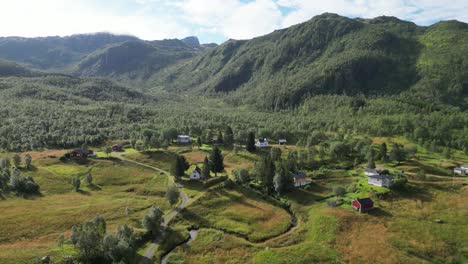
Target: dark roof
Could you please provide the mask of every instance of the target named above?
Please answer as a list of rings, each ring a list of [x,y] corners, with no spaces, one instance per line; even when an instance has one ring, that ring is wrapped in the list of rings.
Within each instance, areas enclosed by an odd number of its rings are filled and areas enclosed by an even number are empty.
[[[360,199],[355,199],[362,205],[372,205],[373,203],[373,201],[369,198],[362,198]]]
[[[201,173],[201,169],[197,166],[194,170],[194,171],[198,171],[196,172]]]
[[[268,140],[266,138],[262,138],[257,140],[261,143],[262,143]]]
[[[297,179],[302,179],[307,178],[307,175],[306,174],[302,172],[298,172],[297,174],[295,173],[293,173],[293,177]]]
[[[73,152],[73,153],[84,154],[92,154],[93,152],[89,150],[77,149],[76,148]]]

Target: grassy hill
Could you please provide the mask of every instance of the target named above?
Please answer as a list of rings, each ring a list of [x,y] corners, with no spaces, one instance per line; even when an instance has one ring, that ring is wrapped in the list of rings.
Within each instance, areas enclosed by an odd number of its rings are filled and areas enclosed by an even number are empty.
[[[153,78],[155,85],[171,91],[186,91],[211,94],[229,94],[229,101],[238,104],[253,104],[263,109],[276,109],[299,105],[307,97],[320,94],[369,95],[373,96],[396,95],[409,90],[419,98],[455,104],[466,107],[465,97],[468,93],[468,83],[466,78],[468,55],[468,35],[467,24],[453,21],[442,22],[428,28],[423,27],[391,17],[379,17],[371,20],[359,19],[351,19],[333,14],[323,14],[301,24],[250,40],[231,40],[216,48],[205,52],[187,62],[176,65],[168,70],[162,72]]]

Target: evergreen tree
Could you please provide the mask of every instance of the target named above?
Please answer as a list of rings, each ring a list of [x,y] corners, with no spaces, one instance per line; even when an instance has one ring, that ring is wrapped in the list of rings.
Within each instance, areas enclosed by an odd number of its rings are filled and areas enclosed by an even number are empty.
[[[221,131],[219,131],[218,134],[217,139],[217,143],[219,144],[223,144],[224,142],[224,140],[223,135]]]
[[[256,163],[255,166],[255,174],[258,180],[261,181],[262,186],[264,190],[267,194],[271,194],[275,191],[273,179],[275,175],[275,166],[269,155],[264,155],[261,160]]]
[[[283,162],[279,162],[277,166],[276,165],[276,170],[275,175],[273,179],[274,188],[277,194],[282,195],[285,191],[289,190],[293,183],[292,180],[290,173],[287,168],[286,164]]]
[[[368,164],[367,162],[367,167],[371,169],[375,169],[376,167],[374,160],[374,155],[375,157],[374,151],[372,147],[373,146],[370,146],[368,152],[366,156],[367,156]]]
[[[385,142],[380,145],[379,154],[379,156],[382,162],[386,162],[388,161],[387,152],[388,152],[386,143]]]
[[[246,150],[250,152],[254,152],[256,150],[255,141],[255,134],[253,132],[249,132],[247,141],[246,146]]]
[[[202,141],[200,136],[198,137],[197,138],[197,144],[198,148],[201,148],[202,146]]]
[[[210,161],[209,163],[208,157],[205,157],[202,170],[201,173],[201,177],[204,179],[209,179],[210,177]]]
[[[402,149],[400,145],[395,143],[394,145],[393,143],[392,149],[390,155],[390,159],[393,161],[397,161],[398,165],[405,159],[405,153],[403,149]]]
[[[73,177],[71,181],[71,183],[77,193],[79,191],[81,183],[81,181],[79,177]]]
[[[175,159],[175,160],[173,168],[174,173],[177,179],[185,175],[185,171],[190,167],[189,163],[186,161],[185,157],[181,155],[177,155]]]
[[[234,136],[232,128],[230,126],[226,126],[224,134],[224,142],[225,146],[230,147],[232,147],[234,143]]]
[[[210,158],[211,170],[215,175],[216,178],[218,172],[222,172],[224,169],[224,158],[218,146],[214,146],[214,147],[210,155]]]

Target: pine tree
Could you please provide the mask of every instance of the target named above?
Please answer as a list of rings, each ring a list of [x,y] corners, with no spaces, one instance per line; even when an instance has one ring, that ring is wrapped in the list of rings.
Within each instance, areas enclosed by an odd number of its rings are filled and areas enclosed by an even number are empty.
[[[26,154],[24,157],[24,162],[26,166],[26,167],[29,171],[31,169],[32,159],[31,155],[30,154]]]
[[[232,128],[230,126],[226,126],[224,133],[224,142],[225,146],[229,147],[233,146],[234,142],[234,136]]]
[[[218,146],[215,146],[212,151],[210,155],[210,158],[211,170],[215,175],[216,178],[218,172],[222,172],[224,169],[224,158]]]
[[[249,132],[248,137],[248,138],[246,146],[246,150],[250,152],[254,152],[256,150],[255,141],[255,134],[253,132]]]
[[[197,144],[198,148],[201,148],[202,146],[202,141],[200,136],[198,137],[197,138]]]
[[[174,166],[174,173],[177,179],[185,175],[185,171],[189,168],[190,165],[189,164],[186,160],[184,156],[178,155],[177,155],[175,159]]]
[[[388,160],[387,156],[387,152],[388,152],[386,143],[385,142],[380,145],[379,156],[382,162],[387,162]]]
[[[224,142],[224,140],[223,135],[221,131],[219,131],[218,134],[217,139],[217,143],[219,144],[223,144]]]
[[[202,170],[201,175],[202,179],[209,179],[210,177],[210,164],[208,158],[209,157],[205,157]]]

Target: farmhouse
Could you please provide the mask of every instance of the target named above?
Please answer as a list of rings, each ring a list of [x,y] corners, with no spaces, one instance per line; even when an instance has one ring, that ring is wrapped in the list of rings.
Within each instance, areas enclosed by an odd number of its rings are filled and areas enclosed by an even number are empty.
[[[91,154],[92,156],[93,152],[92,150],[80,149],[75,149],[70,153],[70,157],[73,158],[88,158]]]
[[[352,201],[352,204],[351,204],[354,209],[362,213],[373,209],[374,204],[372,200],[369,198],[363,198],[361,199],[356,199]]]
[[[186,135],[178,135],[177,138],[177,142],[183,144],[191,143],[192,141],[190,136]]]
[[[256,147],[263,148],[268,147],[268,140],[265,138],[261,139],[257,139],[256,144],[255,142]]]
[[[468,174],[468,165],[462,165],[459,167],[454,168],[454,173],[460,175],[464,175]]]
[[[285,139],[279,139],[278,143],[280,144],[278,145],[286,145],[287,144],[287,140]]]
[[[189,176],[191,180],[200,180],[202,178],[201,175],[201,169],[197,166],[190,174]]]
[[[121,151],[123,150],[123,146],[120,144],[116,144],[112,146],[112,151],[117,152]]]
[[[299,173],[293,173],[294,181],[294,185],[295,187],[299,187],[311,184],[311,181],[306,179],[308,177],[305,173],[301,172],[297,172]]]
[[[372,175],[368,176],[368,184],[381,187],[390,187],[392,184],[394,179],[392,176],[388,175],[380,174],[376,174],[378,175]]]

